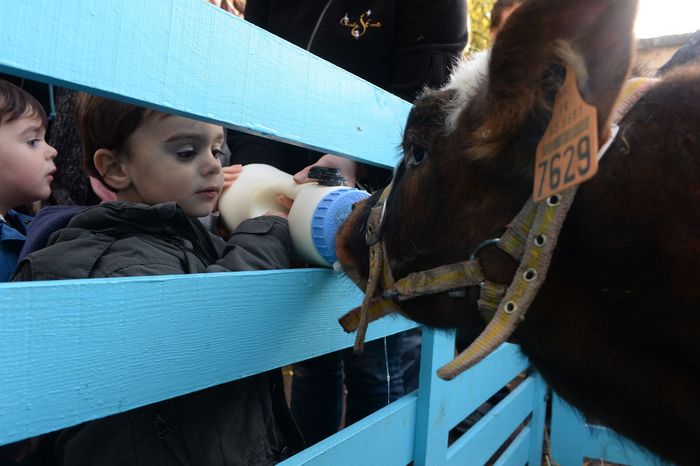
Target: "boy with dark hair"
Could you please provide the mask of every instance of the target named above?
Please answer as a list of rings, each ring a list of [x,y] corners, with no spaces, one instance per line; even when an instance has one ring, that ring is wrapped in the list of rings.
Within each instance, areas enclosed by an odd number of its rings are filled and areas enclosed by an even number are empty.
[[[133,276],[288,268],[291,242],[287,220],[282,213],[272,213],[243,222],[226,241],[208,232],[196,218],[211,214],[222,188],[223,177],[219,156],[224,140],[223,127],[82,93],[77,100],[77,121],[83,137],[84,168],[116,193],[117,200],[90,208],[74,216],[65,228],[52,235],[46,248],[30,254],[20,262],[15,280]],[[60,465],[81,466],[123,465],[127,464],[217,466],[275,464],[303,446],[302,441],[286,405],[281,373],[278,369],[65,429],[58,435],[55,447]]]

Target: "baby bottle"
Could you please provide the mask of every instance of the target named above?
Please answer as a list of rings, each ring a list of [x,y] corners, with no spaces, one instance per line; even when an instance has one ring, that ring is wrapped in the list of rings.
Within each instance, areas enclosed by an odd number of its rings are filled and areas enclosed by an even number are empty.
[[[232,231],[244,220],[264,214],[269,211],[278,211],[287,212],[292,240],[297,259],[323,266],[331,266],[336,261],[335,248],[335,237],[337,229],[348,216],[353,204],[369,196],[367,192],[343,186],[343,179],[339,170],[322,167],[311,167],[308,177],[317,181],[312,183],[296,184],[292,176],[271,166],[263,164],[249,164],[244,166],[236,181],[223,193],[219,201],[219,212],[228,229]],[[276,201],[276,194],[283,194],[295,200],[290,211]]]

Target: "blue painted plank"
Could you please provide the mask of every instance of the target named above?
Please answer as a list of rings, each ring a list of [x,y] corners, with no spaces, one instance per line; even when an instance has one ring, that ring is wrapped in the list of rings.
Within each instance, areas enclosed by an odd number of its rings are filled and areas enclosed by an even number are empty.
[[[530,377],[522,383],[472,427],[448,449],[447,458],[447,464],[452,465],[477,464],[484,464],[506,441],[515,430],[527,417],[531,413],[536,386],[535,380]]]
[[[298,270],[60,281],[0,284],[0,355],[0,380],[4,381],[0,395],[0,444],[107,415],[243,377],[352,345],[355,336],[345,334],[337,322],[339,316],[360,302],[361,295],[353,283],[331,270],[306,269]],[[414,327],[413,323],[397,317],[376,322],[368,333],[370,339]]]
[[[542,378],[538,373],[535,372],[530,376],[534,378],[536,385],[533,400],[533,411],[532,418],[529,424],[532,433],[530,437],[529,454],[529,464],[534,466],[540,464],[542,460],[547,409],[548,394],[549,390],[546,384]]]
[[[588,435],[587,429],[584,421],[580,414],[569,407],[565,403],[560,397],[554,396],[552,402],[552,410],[550,435],[551,457],[552,461],[562,466],[582,466],[584,458],[584,449],[585,439]]]
[[[611,462],[636,466],[654,466],[671,465],[662,461],[646,450],[635,444],[611,430],[603,427],[588,425],[589,434],[584,449],[586,457],[594,459],[602,459]]]
[[[436,373],[440,366],[454,356],[455,333],[438,331],[424,328],[422,332],[422,341],[420,371],[420,383],[418,391],[418,400],[416,420],[415,457],[415,466],[422,466],[443,465],[446,459],[447,449],[447,437],[450,426],[444,421],[447,414],[445,403],[446,382],[437,378]]]
[[[81,0],[24,0],[0,2],[0,71],[6,72],[126,100],[178,114],[253,132],[359,160],[392,166],[410,104],[284,41],[201,0],[173,0],[154,3],[135,0],[88,2]]]
[[[444,400],[446,414],[445,421],[449,428],[453,427],[476,409],[495,393],[528,367],[528,360],[521,355],[518,345],[503,344],[483,361],[464,374],[449,382],[438,381],[447,385],[446,389],[452,394]]]
[[[541,461],[541,456],[535,461],[531,460],[532,455],[530,451],[530,447],[533,437],[532,432],[533,428],[529,425],[524,428],[493,464],[493,466],[521,466],[528,464],[531,466],[538,466],[543,463]]]
[[[585,457],[636,466],[653,466],[666,464],[645,450],[607,428],[587,424],[580,412],[572,408],[556,395],[553,400],[551,427],[551,444],[552,460],[563,466],[581,466]]]
[[[304,465],[309,466],[340,466],[361,465],[404,466],[412,461],[413,457],[416,413],[416,393],[406,396],[332,436],[280,464],[286,466]]]

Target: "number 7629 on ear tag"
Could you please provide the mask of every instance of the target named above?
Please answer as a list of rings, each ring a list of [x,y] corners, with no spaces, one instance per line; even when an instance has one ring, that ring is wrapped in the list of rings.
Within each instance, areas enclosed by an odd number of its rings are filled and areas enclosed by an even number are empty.
[[[580,95],[573,70],[567,65],[565,81],[555,99],[550,123],[536,149],[535,172],[533,195],[533,200],[537,202],[584,182],[594,176],[598,169],[598,156],[597,113],[596,108],[586,103]]]

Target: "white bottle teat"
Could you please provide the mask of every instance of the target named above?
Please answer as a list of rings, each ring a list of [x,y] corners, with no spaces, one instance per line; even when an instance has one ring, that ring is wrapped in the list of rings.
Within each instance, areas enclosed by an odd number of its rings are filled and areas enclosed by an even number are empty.
[[[335,233],[340,225],[350,213],[353,204],[369,196],[367,192],[339,185],[325,186],[319,183],[311,183],[299,184],[295,183],[292,176],[268,165],[260,164],[249,164],[244,167],[235,182],[222,195],[219,201],[219,212],[228,229],[232,232],[244,220],[262,215],[269,211],[278,211],[287,212],[286,208],[276,201],[277,194],[283,194],[295,200],[288,213],[288,217],[293,244],[298,259],[324,266],[331,266],[336,261],[335,250]]]

